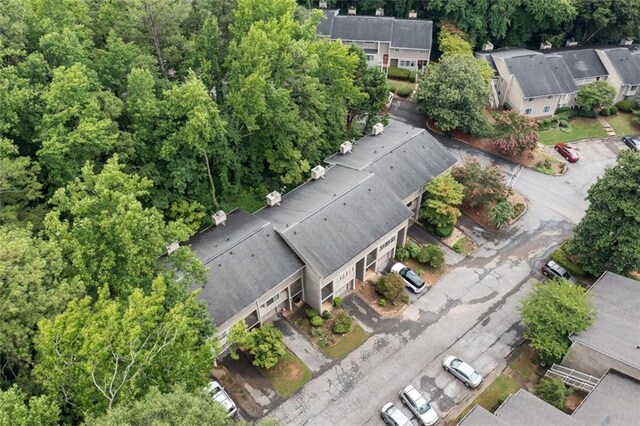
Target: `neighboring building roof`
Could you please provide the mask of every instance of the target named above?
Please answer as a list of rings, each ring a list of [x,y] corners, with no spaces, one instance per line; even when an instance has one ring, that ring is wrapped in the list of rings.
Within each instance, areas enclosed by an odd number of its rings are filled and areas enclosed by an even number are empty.
[[[561,56],[568,67],[574,79],[594,78],[608,75],[608,73],[598,56],[595,49],[591,48],[592,49],[584,49],[570,50],[554,52],[553,55],[557,55]]]
[[[457,424],[460,426],[509,426],[509,424],[503,421],[481,406],[477,405]]]
[[[514,75],[522,91],[525,98],[560,94],[568,92],[558,80],[551,64],[544,55],[537,53],[529,55],[504,57],[504,60],[510,73]]]
[[[596,315],[593,324],[586,330],[571,335],[570,339],[621,361],[636,368],[640,368],[640,350],[635,347],[640,344],[640,282],[609,272],[605,272],[596,282],[590,290]]]
[[[425,50],[430,50],[432,45],[432,21],[413,19],[398,19],[391,17],[352,15],[338,15],[339,10],[324,10],[325,17],[318,26],[317,35],[348,41],[373,41],[390,42],[391,47]]]
[[[609,371],[595,388],[586,398],[572,416],[580,425],[599,425],[622,426],[638,424],[640,417],[640,382],[634,379],[615,371]]]
[[[624,47],[620,47],[618,48],[606,49],[602,50],[606,56],[607,56],[623,83],[627,85],[636,85],[640,84],[640,53],[632,53],[632,51]]]
[[[323,278],[329,276],[395,227],[412,216],[412,212],[390,191],[373,176],[341,196],[336,197],[332,202],[302,220],[297,224],[282,231],[281,235],[304,261],[306,265],[310,267]]]
[[[269,223],[241,210],[237,210],[227,215],[227,224],[208,229],[195,235],[188,243],[209,271],[208,284],[204,285],[198,297],[206,306],[216,325],[220,325],[300,269],[304,266],[302,262],[273,229]]]
[[[571,72],[563,58],[564,57],[552,55],[546,55],[546,58],[553,73],[563,92],[568,93],[577,92],[579,88],[573,77]]]
[[[556,408],[523,389],[520,389],[517,393],[509,397],[498,409],[494,414],[500,419],[509,425],[526,426],[552,425],[557,426],[578,426],[579,424],[568,415],[562,411]]]

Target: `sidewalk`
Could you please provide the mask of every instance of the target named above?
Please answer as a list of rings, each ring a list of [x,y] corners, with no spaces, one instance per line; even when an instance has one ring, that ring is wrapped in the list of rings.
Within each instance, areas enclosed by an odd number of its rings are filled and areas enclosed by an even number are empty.
[[[609,123],[606,120],[606,119],[599,115],[596,118],[598,121],[602,126],[606,132],[609,137],[615,137],[616,133]]]
[[[274,326],[283,333],[286,346],[290,350],[315,374],[321,371],[321,369],[333,361],[327,357],[311,342],[291,324],[286,319],[279,319],[273,322]]]

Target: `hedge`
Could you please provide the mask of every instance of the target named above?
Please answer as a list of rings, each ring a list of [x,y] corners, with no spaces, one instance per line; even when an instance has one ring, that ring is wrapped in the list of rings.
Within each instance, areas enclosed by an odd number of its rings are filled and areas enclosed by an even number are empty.
[[[560,248],[551,253],[550,259],[557,263],[573,275],[578,276],[583,276],[587,273],[583,269],[576,264],[571,261],[568,256],[566,252]]]
[[[588,110],[578,109],[577,112],[577,116],[587,118],[597,118],[597,114],[596,112],[592,110]]]
[[[568,107],[560,107],[555,110],[555,114],[557,115],[561,113],[567,112],[567,114],[570,110],[570,108]]]
[[[618,113],[618,107],[614,106],[613,106],[609,108],[609,111],[610,115],[614,115]]]
[[[632,100],[625,100],[621,101],[614,105],[620,110],[620,111],[628,113],[632,112],[632,111],[634,104]]]
[[[398,96],[405,98],[411,95],[413,91],[413,88],[409,87],[399,87],[396,92]]]
[[[406,69],[390,66],[388,69],[388,78],[406,80],[411,80],[412,71]],[[415,73],[414,75],[414,80],[415,78]]]
[[[599,113],[600,115],[605,117],[610,115],[609,109],[607,108],[602,108]]]
[[[446,238],[450,236],[452,234],[454,226],[452,225],[448,225],[450,226],[440,227],[436,227],[435,231],[436,235],[442,238]]]

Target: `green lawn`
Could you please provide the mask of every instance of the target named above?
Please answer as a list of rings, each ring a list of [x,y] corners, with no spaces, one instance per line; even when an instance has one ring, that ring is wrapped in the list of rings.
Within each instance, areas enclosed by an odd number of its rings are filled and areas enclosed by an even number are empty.
[[[286,355],[279,361],[277,365],[272,368],[267,370],[261,369],[262,374],[268,379],[275,390],[281,395],[288,398],[292,395],[312,378],[312,373],[306,365],[291,352],[288,349]]]
[[[599,138],[605,138],[607,135],[601,124],[596,119],[576,118],[570,121],[570,122],[571,131],[567,133],[564,132],[559,129],[550,129],[539,132],[540,140],[541,143],[547,145],[554,145],[561,142],[570,142],[584,139]]]
[[[415,88],[416,83],[407,81],[399,80],[387,79],[387,83],[390,88],[390,90],[394,92],[398,89],[402,87],[405,87],[413,89]]]
[[[516,381],[501,373],[492,384],[488,387],[470,404],[467,407],[459,417],[461,420],[474,406],[479,405],[492,412],[511,394],[513,394],[521,387]]]
[[[605,117],[606,121],[610,124],[618,136],[636,135],[640,134],[640,125],[632,121],[634,115],[629,113],[617,113],[619,114],[609,117]]]
[[[337,338],[338,340],[334,345],[326,345],[321,342],[317,342],[320,350],[330,357],[336,359],[340,359],[342,358],[365,342],[369,337],[368,333],[364,330],[354,321],[353,323],[352,330],[348,333]]]
[[[508,364],[511,369],[521,377],[526,380],[533,376],[536,370],[537,366],[532,360],[536,358],[536,353],[534,349],[528,346],[519,356]]]

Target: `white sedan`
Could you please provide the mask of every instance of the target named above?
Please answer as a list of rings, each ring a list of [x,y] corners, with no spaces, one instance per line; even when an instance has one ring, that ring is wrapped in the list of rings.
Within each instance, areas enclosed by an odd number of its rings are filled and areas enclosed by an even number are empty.
[[[445,370],[450,372],[464,383],[468,387],[475,388],[479,386],[483,379],[483,376],[472,367],[461,359],[454,356],[448,356],[443,362],[443,367]]]

